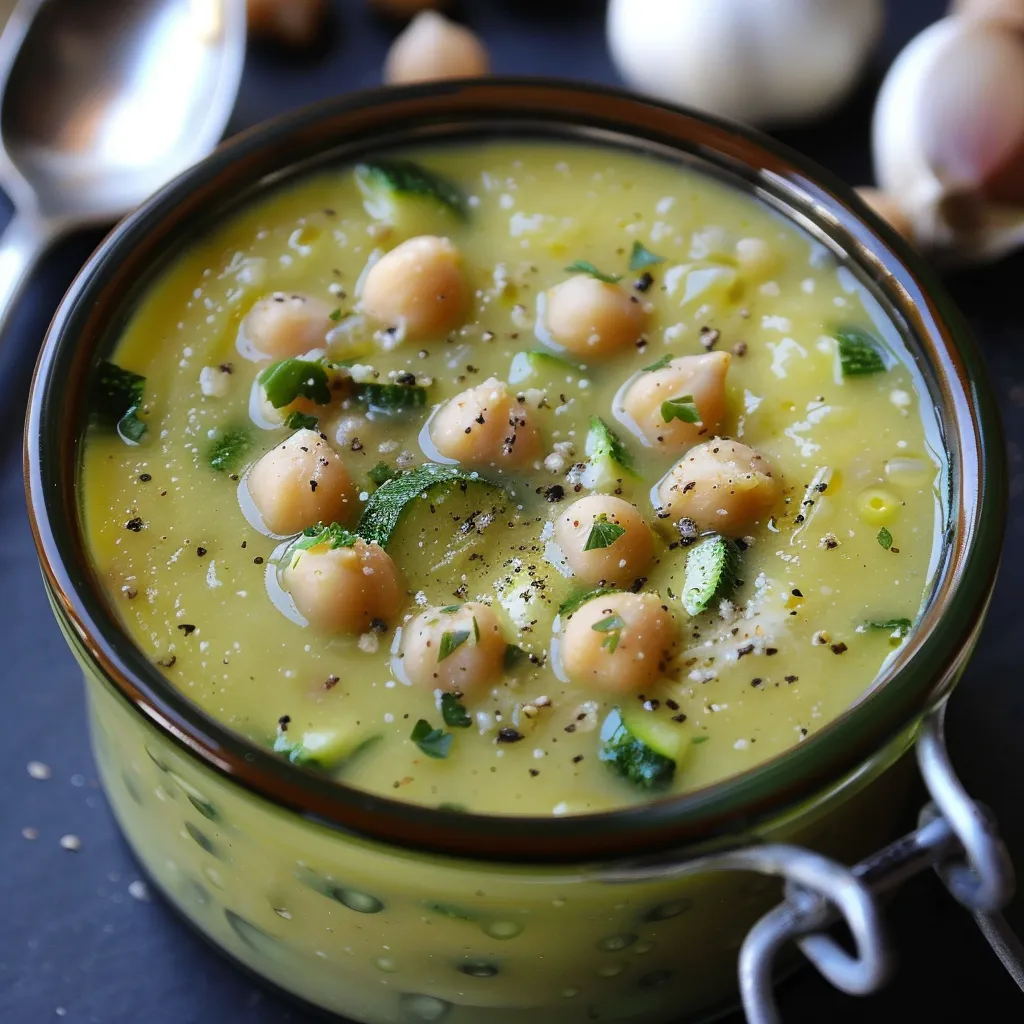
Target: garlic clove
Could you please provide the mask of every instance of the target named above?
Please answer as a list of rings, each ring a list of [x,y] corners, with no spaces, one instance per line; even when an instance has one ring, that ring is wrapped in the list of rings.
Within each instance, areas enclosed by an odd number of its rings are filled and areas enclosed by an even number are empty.
[[[1024,241],[1024,38],[996,23],[956,17],[937,22],[911,41],[891,67],[878,97],[872,132],[876,179],[881,190],[893,198],[908,221],[912,241],[952,262],[970,262],[997,257]]]
[[[394,41],[386,57],[384,68],[384,82],[391,84],[400,84],[445,79],[472,77],[487,74],[490,66],[489,55],[481,40],[469,29],[452,21],[434,10],[425,10],[420,12]]]
[[[630,0],[610,0],[606,26],[609,48],[620,74],[635,90],[732,119],[765,124],[793,123],[817,116],[843,99],[857,79],[881,32],[884,9],[882,0]]]

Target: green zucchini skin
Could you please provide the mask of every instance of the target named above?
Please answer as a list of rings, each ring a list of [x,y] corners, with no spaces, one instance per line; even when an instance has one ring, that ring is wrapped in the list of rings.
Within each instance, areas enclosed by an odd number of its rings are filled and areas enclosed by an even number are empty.
[[[601,730],[599,759],[608,763],[621,776],[641,789],[658,791],[668,788],[674,779],[677,762],[655,750],[635,734],[625,722],[619,708],[614,708],[606,718]]]

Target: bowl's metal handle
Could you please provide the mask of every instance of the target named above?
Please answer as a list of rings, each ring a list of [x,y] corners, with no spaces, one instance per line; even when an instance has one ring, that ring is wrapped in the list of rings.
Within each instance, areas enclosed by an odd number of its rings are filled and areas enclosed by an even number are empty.
[[[921,812],[917,829],[850,868],[798,846],[774,844],[738,849],[686,861],[660,860],[625,864],[598,873],[607,882],[621,882],[647,878],[681,877],[722,870],[754,872],[785,879],[785,899],[750,928],[739,955],[739,984],[748,1024],[780,1024],[773,992],[773,968],[777,952],[792,940],[830,983],[847,993],[863,995],[878,990],[889,977],[894,966],[877,897],[923,871],[934,867],[951,894],[972,913],[982,932],[1018,986],[1024,991],[1024,947],[998,912],[1012,899],[1015,887],[1014,869],[989,812],[969,798],[954,772],[944,743],[944,703],[923,721],[916,743],[917,762],[932,800]],[[855,953],[851,955],[825,933],[825,928],[844,921],[854,939]]]

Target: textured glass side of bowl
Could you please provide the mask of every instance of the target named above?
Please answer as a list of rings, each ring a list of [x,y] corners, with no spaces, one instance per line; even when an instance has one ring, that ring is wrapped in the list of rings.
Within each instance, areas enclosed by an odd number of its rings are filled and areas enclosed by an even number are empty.
[[[443,1020],[458,1024],[573,1024],[593,1020],[658,1022],[697,1019],[735,998],[736,953],[749,926],[780,898],[777,883],[759,876],[716,873],[669,883],[604,884],[582,867],[518,867],[429,857],[353,838],[319,826],[255,797],[196,762],[126,705],[78,652],[86,670],[94,747],[102,780],[121,827],[151,877],[171,901],[217,946],[272,983],[334,1013],[371,1024]],[[818,800],[809,812],[759,832],[758,840],[802,843],[845,860],[854,860],[897,835],[903,821],[905,758],[884,772],[866,771],[838,798]],[[891,763],[907,740],[902,737],[879,764]]]

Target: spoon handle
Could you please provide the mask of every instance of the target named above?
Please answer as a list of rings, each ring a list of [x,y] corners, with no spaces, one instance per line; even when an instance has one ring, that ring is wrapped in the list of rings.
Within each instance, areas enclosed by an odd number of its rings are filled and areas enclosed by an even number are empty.
[[[12,339],[2,340],[10,314],[31,270],[50,244],[52,237],[36,220],[16,211],[0,237],[0,350],[9,350],[14,344]]]

